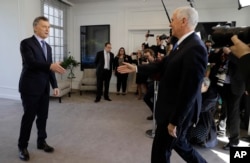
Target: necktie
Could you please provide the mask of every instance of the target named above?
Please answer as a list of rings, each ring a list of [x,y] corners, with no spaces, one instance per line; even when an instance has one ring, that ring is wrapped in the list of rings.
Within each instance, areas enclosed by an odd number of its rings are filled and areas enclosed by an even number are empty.
[[[172,51],[175,51],[177,49],[178,45],[176,42],[173,47]]]
[[[109,67],[109,59],[110,61],[109,53],[106,53],[106,58],[107,64],[106,62],[107,66],[107,69],[111,69]]]
[[[41,42],[42,42],[42,47],[44,54],[44,55],[47,61],[47,50],[46,43],[43,39]]]

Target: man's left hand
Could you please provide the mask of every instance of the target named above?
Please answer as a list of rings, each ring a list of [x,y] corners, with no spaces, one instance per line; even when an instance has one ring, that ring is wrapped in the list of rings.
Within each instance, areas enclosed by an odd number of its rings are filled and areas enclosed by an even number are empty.
[[[60,92],[61,91],[57,88],[56,87],[53,91],[53,95],[55,96],[59,96]]]
[[[169,135],[170,135],[175,138],[177,138],[176,131],[177,133],[177,126],[173,125],[174,124],[169,123],[167,127]]]

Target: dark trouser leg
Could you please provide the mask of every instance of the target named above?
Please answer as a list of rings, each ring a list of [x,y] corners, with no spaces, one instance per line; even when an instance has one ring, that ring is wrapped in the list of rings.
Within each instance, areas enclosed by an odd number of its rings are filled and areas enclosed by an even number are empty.
[[[153,99],[154,101],[154,86],[153,82],[151,82],[148,84],[148,88],[146,93],[144,97],[144,101],[150,109],[153,113],[153,108],[154,104],[152,100]]]
[[[122,74],[122,92],[125,93],[127,88],[127,82],[128,74]]]
[[[182,125],[183,131],[182,129],[178,135],[178,139],[176,144],[174,148],[175,151],[188,163],[207,163],[205,159],[195,150],[187,140],[186,136],[187,134],[187,132],[190,126],[192,125],[188,119],[191,119],[191,115],[190,117],[188,117],[186,121],[183,122],[183,127]]]
[[[195,111],[191,111],[184,121],[181,127],[182,128],[176,129],[178,130],[177,141],[174,147],[174,150],[188,163],[207,163],[205,159],[195,150],[187,140],[186,135],[187,137],[187,132],[189,128],[192,124],[192,120],[194,112]]]
[[[170,163],[170,158],[172,149],[176,149],[175,150],[186,162],[191,163],[207,163],[205,159],[190,145],[186,138],[186,134],[188,129],[191,124],[191,120],[193,116],[193,112],[191,112],[183,123],[182,127],[177,127],[177,139],[176,139],[169,135],[167,129],[167,125],[161,125],[158,124],[155,135],[153,143],[152,152],[151,163]]]
[[[98,75],[97,73],[97,86],[96,95],[96,99],[100,100],[102,95],[103,87],[103,73],[99,73]]]
[[[25,148],[28,146],[28,142],[30,138],[31,129],[32,129],[33,122],[37,113],[37,109],[39,104],[38,102],[40,98],[40,96],[28,95],[21,94],[22,103],[24,111],[24,113],[22,117],[21,123],[20,134],[18,142],[18,147],[21,148]]]
[[[36,123],[38,131],[38,137],[37,141],[40,142],[44,142],[47,137],[46,128],[46,124],[48,116],[49,100],[49,94],[42,96],[39,102],[39,107],[37,112],[37,116]]]
[[[231,144],[236,144],[236,146],[239,142],[240,126],[240,110],[239,106],[240,106],[241,95],[237,95],[231,94],[230,97],[231,95],[229,102],[227,113],[228,118],[227,122],[228,121],[229,134],[230,134],[229,140]]]
[[[120,92],[120,90],[122,83],[122,77],[121,79],[122,75],[123,74],[117,73],[117,92]]]
[[[109,89],[110,81],[112,73],[112,71],[106,70],[104,72],[103,78],[104,76],[104,88],[105,86],[104,91],[104,98],[109,98]]]
[[[168,150],[168,152],[165,151],[167,151],[168,145],[172,141],[174,140],[173,137],[170,136],[167,131],[167,125],[163,124],[159,124],[161,125],[157,125],[157,126],[153,142],[152,148],[151,159],[151,163],[168,163],[170,162],[171,150]],[[167,154],[168,155],[166,158],[166,152]]]

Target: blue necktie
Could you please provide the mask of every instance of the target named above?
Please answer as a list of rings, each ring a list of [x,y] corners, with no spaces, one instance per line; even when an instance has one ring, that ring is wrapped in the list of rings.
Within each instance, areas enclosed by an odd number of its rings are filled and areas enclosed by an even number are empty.
[[[177,49],[178,45],[176,42],[173,47],[172,51],[175,51]]]
[[[41,42],[42,42],[42,47],[44,54],[44,55],[47,61],[47,50],[46,43],[43,39]]]

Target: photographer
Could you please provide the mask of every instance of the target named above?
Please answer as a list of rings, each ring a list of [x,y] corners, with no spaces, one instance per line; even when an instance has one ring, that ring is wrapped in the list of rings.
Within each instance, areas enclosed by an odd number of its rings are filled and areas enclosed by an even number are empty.
[[[149,34],[149,30],[148,32],[145,37],[146,37],[145,44],[144,42],[145,47],[148,47],[153,50],[155,55],[157,56],[158,53],[162,54],[164,57],[166,54],[166,46],[164,44],[164,40],[168,39],[169,38],[165,35],[164,34],[160,36],[161,35],[157,35],[156,38],[156,45],[153,45],[149,47],[148,43],[148,39],[149,37],[153,37],[155,35]]]
[[[234,44],[234,45],[230,47],[230,48],[235,56],[239,58],[239,66],[242,74],[245,81],[249,81],[250,79],[250,64],[249,66],[250,60],[250,47],[246,44],[241,41],[236,34],[231,39]]]
[[[234,56],[231,51],[228,47],[223,47],[223,52],[221,56],[221,62],[217,75],[218,80],[217,83],[217,89],[222,99],[222,112],[220,117],[218,127],[217,125],[218,133],[219,135],[224,136],[226,132],[226,127],[228,128],[229,132],[229,143],[224,146],[223,149],[228,150],[233,146],[237,146],[239,144],[240,126],[240,102],[241,98],[244,93],[245,89],[245,84],[243,80],[239,71],[238,65],[239,59]]]

